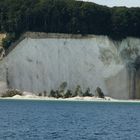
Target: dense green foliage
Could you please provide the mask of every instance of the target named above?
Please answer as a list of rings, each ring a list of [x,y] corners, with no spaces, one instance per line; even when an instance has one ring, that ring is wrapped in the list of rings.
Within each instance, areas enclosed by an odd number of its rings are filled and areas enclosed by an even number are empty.
[[[120,39],[129,36],[140,37],[140,8],[134,8],[118,7],[110,8],[103,6],[98,5],[90,2],[77,1],[73,0],[0,0],[0,32],[5,32],[14,34],[15,38],[16,38],[22,33],[27,31],[42,32],[66,33],[81,34],[86,34],[107,35],[116,39]],[[9,43],[8,45],[14,40],[13,36]],[[7,43],[5,40],[5,46]]]

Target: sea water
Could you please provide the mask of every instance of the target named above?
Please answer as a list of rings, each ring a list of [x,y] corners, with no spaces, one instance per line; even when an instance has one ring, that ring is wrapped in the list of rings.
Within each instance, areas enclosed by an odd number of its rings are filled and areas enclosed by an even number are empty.
[[[140,140],[140,103],[120,103],[86,102],[59,101],[40,101],[8,100],[0,100],[0,140]]]

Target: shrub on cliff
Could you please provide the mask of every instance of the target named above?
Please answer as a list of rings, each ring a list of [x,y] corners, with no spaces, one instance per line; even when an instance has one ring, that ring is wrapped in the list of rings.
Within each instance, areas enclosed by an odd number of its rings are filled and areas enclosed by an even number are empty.
[[[56,98],[57,96],[56,97],[56,93],[53,89],[52,91],[51,89],[49,97],[53,97]]]
[[[72,93],[71,90],[66,90],[68,91],[64,94],[64,98],[68,98],[72,97]]]
[[[13,42],[16,40],[15,35],[16,34],[7,34],[6,36],[2,41],[2,45],[5,49],[9,49],[8,48],[11,44]]]
[[[7,90],[5,94],[4,92],[2,95],[2,97],[12,97],[16,95],[18,95],[22,96],[22,92],[14,89],[10,90]]]
[[[98,88],[97,86],[95,93],[96,91],[97,96],[100,98],[104,98],[104,94],[99,86]]]
[[[40,93],[37,95],[41,97],[42,95],[42,93]]]
[[[83,92],[83,97],[87,96],[92,97],[93,96],[90,92],[90,88],[87,88],[85,92],[84,94]]]
[[[67,82],[62,82],[60,86],[59,87],[58,91],[59,93],[62,97],[66,94],[67,90]]]
[[[78,84],[73,95],[73,97],[78,96],[82,96],[83,93],[82,92],[81,86],[79,85]]]
[[[47,91],[42,92],[44,93],[44,97],[48,96],[47,95]]]

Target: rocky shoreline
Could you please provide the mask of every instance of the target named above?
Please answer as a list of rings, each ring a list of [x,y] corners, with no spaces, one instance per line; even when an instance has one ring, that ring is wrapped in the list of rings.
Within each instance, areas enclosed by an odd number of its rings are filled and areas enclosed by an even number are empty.
[[[61,98],[47,97],[34,95],[30,93],[26,92],[23,92],[26,94],[22,95],[16,95],[12,97],[0,97],[0,100],[27,100],[42,101],[73,101],[71,102],[75,101],[78,102],[76,101],[87,102],[105,102],[110,103],[108,102],[125,103],[140,103],[140,100],[122,100],[114,99],[110,97],[106,96],[104,98],[100,98],[96,96],[91,97],[85,96],[87,97],[82,97],[78,96],[69,98]]]

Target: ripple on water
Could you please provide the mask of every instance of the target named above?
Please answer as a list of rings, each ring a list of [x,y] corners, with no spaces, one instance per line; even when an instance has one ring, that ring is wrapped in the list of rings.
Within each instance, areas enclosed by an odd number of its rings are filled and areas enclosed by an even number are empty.
[[[140,104],[136,104],[112,103],[102,103],[80,102],[57,102],[41,101],[43,102],[35,101],[5,101],[0,102],[0,140],[116,140],[140,140],[140,134],[139,132],[140,128]]]

